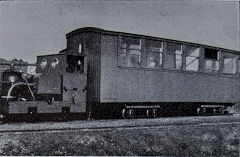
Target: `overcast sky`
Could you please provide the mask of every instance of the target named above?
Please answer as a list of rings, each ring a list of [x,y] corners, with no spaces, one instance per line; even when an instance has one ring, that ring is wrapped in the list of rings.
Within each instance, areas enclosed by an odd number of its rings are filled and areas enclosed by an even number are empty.
[[[80,27],[98,27],[109,30],[127,32],[148,35],[158,37],[180,40],[204,44],[237,50],[239,50],[239,2],[205,1],[168,1],[163,1],[74,1],[8,1],[0,2],[0,58],[11,59],[16,58],[25,60],[32,63],[36,62],[36,56],[40,55],[57,53],[66,47],[66,41],[65,34]]]

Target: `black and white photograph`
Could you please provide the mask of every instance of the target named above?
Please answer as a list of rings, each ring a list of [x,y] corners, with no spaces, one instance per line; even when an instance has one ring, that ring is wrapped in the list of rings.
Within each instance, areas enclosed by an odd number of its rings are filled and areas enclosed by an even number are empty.
[[[240,1],[233,0],[106,0],[2,0],[0,4],[0,156],[156,156],[193,157],[197,156],[206,157],[214,156],[219,157],[240,157]]]

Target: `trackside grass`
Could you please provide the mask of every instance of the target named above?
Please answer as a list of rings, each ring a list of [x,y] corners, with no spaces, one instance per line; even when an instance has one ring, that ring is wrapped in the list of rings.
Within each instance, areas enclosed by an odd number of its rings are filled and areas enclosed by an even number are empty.
[[[178,156],[239,156],[239,149],[240,127],[239,123],[237,124],[228,124],[179,126],[158,127],[148,128],[137,128],[96,130],[78,130],[60,131],[13,133],[0,133],[0,155],[114,155],[143,155]]]

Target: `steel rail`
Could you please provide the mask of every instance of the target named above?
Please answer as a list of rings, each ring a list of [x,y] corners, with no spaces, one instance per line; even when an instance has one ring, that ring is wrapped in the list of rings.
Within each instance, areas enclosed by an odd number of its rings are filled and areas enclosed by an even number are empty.
[[[155,128],[174,127],[184,126],[188,126],[215,125],[235,125],[240,126],[240,121],[236,121],[228,122],[230,121],[222,122],[210,122],[198,121],[197,122],[179,123],[158,124],[150,124],[140,125],[132,125],[114,126],[107,126],[81,127],[68,127],[54,128],[50,128],[32,129],[5,130],[0,130],[0,134],[3,133],[19,133],[36,132],[45,132],[64,131],[98,131],[103,130],[122,129],[134,129]]]

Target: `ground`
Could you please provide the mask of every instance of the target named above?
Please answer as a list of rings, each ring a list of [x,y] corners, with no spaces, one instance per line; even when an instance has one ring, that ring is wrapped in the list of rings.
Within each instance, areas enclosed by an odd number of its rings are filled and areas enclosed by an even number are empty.
[[[157,126],[145,127],[112,128],[102,129],[86,129],[80,130],[76,129],[65,131],[61,130],[55,131],[44,131],[36,132],[38,131],[20,133],[22,132],[12,133],[13,132],[0,133],[0,155],[92,155],[142,155],[174,156],[239,156],[240,127],[239,123],[215,123],[217,124],[183,125]]]

